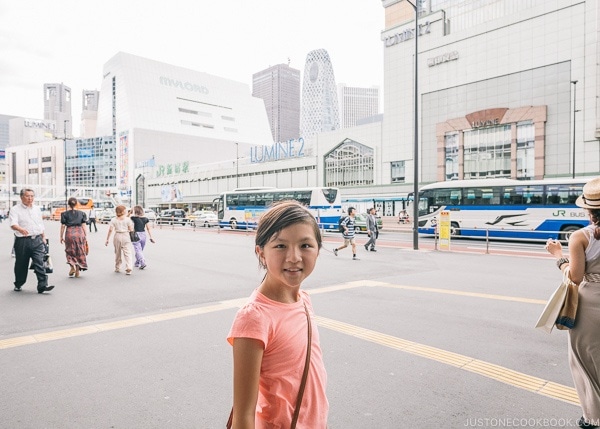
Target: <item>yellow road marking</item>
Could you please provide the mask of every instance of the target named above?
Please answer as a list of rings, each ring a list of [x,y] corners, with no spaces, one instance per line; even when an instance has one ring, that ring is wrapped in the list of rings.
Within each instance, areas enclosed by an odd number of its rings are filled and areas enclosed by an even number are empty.
[[[516,387],[575,405],[579,405],[576,389],[456,353],[418,343],[323,317],[317,316],[315,321],[322,327],[390,348],[452,366]],[[126,328],[204,314],[243,306],[247,298],[224,301],[213,305],[102,323],[0,340],[0,350],[56,340]],[[544,300],[434,288],[393,284],[368,280],[362,280],[309,290],[310,294],[327,293],[361,287],[383,287],[488,299],[537,304],[546,304]]]
[[[547,300],[534,299],[529,298],[500,295],[480,293],[470,292],[455,290],[436,288],[432,288],[416,286],[401,285],[397,285],[386,283],[380,283],[374,286],[411,290],[444,294],[482,298],[496,300],[508,301],[526,303],[546,305]]]
[[[338,321],[317,316],[316,320],[319,326],[374,343],[449,365],[516,387],[575,405],[580,405],[575,389],[493,364],[456,353],[402,339]]]

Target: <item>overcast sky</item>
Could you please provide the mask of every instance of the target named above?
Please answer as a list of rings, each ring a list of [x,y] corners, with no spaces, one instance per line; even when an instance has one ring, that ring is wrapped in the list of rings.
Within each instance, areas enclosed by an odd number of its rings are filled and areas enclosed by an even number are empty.
[[[329,52],[337,83],[363,87],[378,86],[383,90],[383,49],[380,37],[384,21],[384,10],[380,0],[172,0],[167,2],[147,0],[0,0],[0,113],[39,119],[43,118],[43,84],[64,82],[72,91],[73,132],[77,135],[79,128],[82,90],[100,89],[103,64],[120,51],[246,83],[251,90],[252,74],[273,65],[290,61],[290,65],[303,73],[306,56],[310,50],[323,48]]]

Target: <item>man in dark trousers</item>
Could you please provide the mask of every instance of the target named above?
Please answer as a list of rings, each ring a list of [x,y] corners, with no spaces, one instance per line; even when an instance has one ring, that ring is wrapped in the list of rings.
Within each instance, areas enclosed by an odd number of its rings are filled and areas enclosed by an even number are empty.
[[[369,208],[366,218],[366,226],[369,239],[364,246],[367,251],[372,251],[376,252],[375,245],[378,233],[378,228],[376,216],[376,212],[374,208]]]
[[[14,291],[19,292],[26,281],[29,267],[30,259],[32,262],[32,267],[37,277],[37,289],[39,294],[52,290],[55,286],[48,286],[48,277],[45,270],[44,263],[44,259],[47,243],[41,211],[39,207],[33,205],[34,199],[34,193],[33,189],[23,188],[20,193],[21,202],[11,208],[10,213],[10,227],[14,230],[15,238],[14,248],[15,252],[15,261],[14,272],[15,276]]]
[[[96,219],[96,211],[94,206],[92,204],[89,214],[89,231],[92,232],[92,225],[94,226],[95,232],[97,232]]]

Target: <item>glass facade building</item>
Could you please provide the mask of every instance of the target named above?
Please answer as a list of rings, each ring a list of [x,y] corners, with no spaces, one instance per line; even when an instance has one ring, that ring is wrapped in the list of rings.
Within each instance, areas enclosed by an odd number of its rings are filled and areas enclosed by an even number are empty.
[[[304,139],[310,139],[318,133],[335,130],[340,128],[338,103],[336,83],[332,64],[328,52],[324,49],[320,49],[309,52],[306,59],[304,73],[302,92],[302,103],[300,133]]]

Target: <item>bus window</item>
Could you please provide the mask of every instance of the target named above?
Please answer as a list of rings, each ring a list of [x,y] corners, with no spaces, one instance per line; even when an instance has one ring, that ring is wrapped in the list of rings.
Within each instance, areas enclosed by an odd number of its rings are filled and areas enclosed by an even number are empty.
[[[578,196],[582,194],[583,184],[559,184],[557,185],[554,184],[550,185],[546,185],[547,204],[558,205],[574,204]]]
[[[311,197],[312,191],[297,191],[295,194],[294,199],[301,203],[301,204],[305,206],[309,206],[311,201]]]
[[[462,194],[461,189],[453,188],[455,189],[437,189],[433,190],[434,201],[434,205],[440,206],[445,205],[459,205],[461,202],[461,196]]]
[[[239,196],[235,194],[227,194],[226,197],[226,203],[225,205],[229,207],[237,207],[239,204]]]

